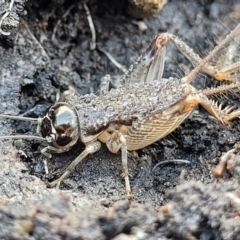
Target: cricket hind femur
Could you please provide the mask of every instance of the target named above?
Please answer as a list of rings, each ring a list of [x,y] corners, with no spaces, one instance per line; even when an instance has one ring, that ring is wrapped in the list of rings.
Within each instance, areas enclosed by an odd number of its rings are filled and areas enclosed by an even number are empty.
[[[47,114],[42,120],[40,124],[40,132],[43,137],[53,146],[60,149],[73,146],[77,141],[79,137],[79,122],[77,113],[75,109],[70,105],[66,103],[60,102],[52,106],[49,110]]]

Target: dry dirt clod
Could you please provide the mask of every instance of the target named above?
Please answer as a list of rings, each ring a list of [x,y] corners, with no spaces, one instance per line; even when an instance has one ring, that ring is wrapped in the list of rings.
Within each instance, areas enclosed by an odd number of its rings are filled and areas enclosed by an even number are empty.
[[[129,1],[129,5],[128,10],[129,14],[133,16],[133,17],[137,19],[141,19],[152,16],[153,15],[158,13],[164,6],[167,2],[167,0],[127,0]]]

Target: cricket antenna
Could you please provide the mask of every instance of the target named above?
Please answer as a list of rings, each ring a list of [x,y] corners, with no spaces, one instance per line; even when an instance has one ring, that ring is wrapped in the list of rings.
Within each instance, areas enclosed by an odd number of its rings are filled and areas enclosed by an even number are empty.
[[[3,139],[32,139],[42,141],[48,141],[44,138],[39,136],[31,135],[26,135],[19,134],[15,135],[8,135],[0,136],[0,140]],[[0,114],[0,118],[5,118],[17,120],[29,121],[34,124],[39,124],[42,120],[42,118],[32,118],[20,116],[15,116],[3,114]],[[38,133],[38,130],[37,131]]]
[[[19,116],[15,116],[3,114],[0,114],[0,118],[5,118],[19,120],[27,121],[31,121],[33,123],[38,124],[38,123],[40,119],[38,118],[32,118]]]
[[[233,31],[230,32],[216,47],[204,58],[202,62],[189,73],[184,79],[187,83],[190,83],[201,70],[204,66],[207,63],[216,55],[218,51],[224,47],[230,40],[232,38],[236,35],[240,28],[240,24],[238,24]]]
[[[30,135],[24,135],[21,134],[17,135],[8,135],[0,136],[0,140],[5,139],[32,139],[42,141],[47,141],[46,139],[38,136]]]

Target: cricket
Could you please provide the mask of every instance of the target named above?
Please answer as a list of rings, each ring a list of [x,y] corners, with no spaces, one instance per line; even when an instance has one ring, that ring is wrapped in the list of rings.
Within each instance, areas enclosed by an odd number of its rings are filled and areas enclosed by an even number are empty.
[[[0,117],[28,121],[37,124],[37,133],[41,136],[22,135],[0,136],[0,139],[34,139],[47,142],[48,146],[41,151],[47,158],[51,158],[51,153],[62,153],[68,151],[79,141],[85,144],[85,150],[70,164],[59,178],[50,183],[50,187],[59,187],[62,181],[68,177],[78,164],[90,154],[97,152],[101,147],[101,143],[105,144],[110,152],[115,153],[121,150],[122,168],[122,176],[125,181],[125,190],[128,197],[133,198],[131,190],[127,163],[128,159],[128,151],[139,150],[165,137],[177,128],[192,112],[199,104],[223,124],[230,124],[231,120],[240,116],[240,110],[230,106],[224,107],[208,97],[240,87],[240,82],[235,73],[240,67],[240,62],[234,63],[219,70],[208,62],[232,39],[240,33],[240,24],[233,30],[203,59],[177,37],[169,33],[162,33],[155,37],[147,49],[133,64],[120,80],[118,86],[109,90],[109,86],[112,81],[109,74],[102,78],[99,95],[89,94],[84,96],[68,91],[63,94],[60,101],[54,104],[43,118],[30,118],[0,114]],[[162,78],[165,62],[166,46],[169,41],[173,42],[180,51],[190,60],[194,67],[190,73],[182,78],[173,77],[166,79]],[[214,88],[198,90],[190,84],[201,70],[219,81],[228,81],[229,83]],[[46,174],[48,172],[47,165],[45,161]]]

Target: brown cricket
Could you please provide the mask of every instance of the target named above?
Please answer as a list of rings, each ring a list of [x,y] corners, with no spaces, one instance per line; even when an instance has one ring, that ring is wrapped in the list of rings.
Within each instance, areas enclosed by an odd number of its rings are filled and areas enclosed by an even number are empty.
[[[240,87],[240,81],[236,78],[235,71],[240,68],[240,62],[231,65],[221,70],[215,68],[207,62],[238,33],[240,28],[240,23],[205,59],[201,59],[192,49],[171,33],[163,33],[154,38],[150,45],[146,50],[129,69],[127,73],[122,77],[119,88],[108,90],[111,79],[109,75],[103,77],[99,96],[92,94],[81,96],[68,91],[64,95],[64,100],[53,105],[44,117],[36,119],[1,114],[0,117],[32,121],[38,124],[37,132],[43,137],[21,135],[13,136],[1,136],[0,138],[33,138],[48,142],[48,146],[41,151],[46,157],[51,157],[49,152],[60,153],[68,151],[78,141],[84,142],[86,148],[67,168],[60,178],[50,183],[51,187],[58,186],[65,179],[84,158],[100,149],[101,143],[105,143],[110,152],[117,153],[121,148],[122,156],[122,175],[125,180],[125,188],[128,196],[132,196],[128,173],[127,160],[127,151],[141,149],[161,139],[169,134],[174,130],[188,117],[198,104],[202,105],[206,110],[223,124],[229,124],[230,120],[240,116],[240,110],[233,110],[233,107],[228,106],[224,109],[208,97],[209,96]],[[165,46],[170,40],[188,57],[195,67],[188,75],[182,78],[172,78],[166,79],[162,78],[165,56]],[[226,80],[232,83],[214,88],[202,90],[198,90],[189,84],[201,70],[220,81]]]

